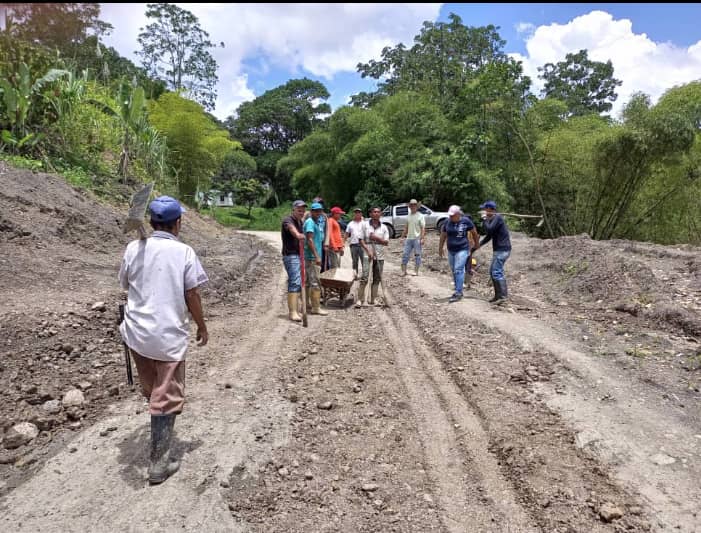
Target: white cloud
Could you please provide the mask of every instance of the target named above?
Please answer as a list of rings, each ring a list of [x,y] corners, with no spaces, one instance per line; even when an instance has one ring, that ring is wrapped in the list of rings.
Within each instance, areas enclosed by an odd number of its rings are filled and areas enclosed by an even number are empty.
[[[636,34],[629,19],[614,20],[612,15],[603,11],[594,11],[578,17],[565,24],[554,24],[538,26],[526,40],[527,57],[512,53],[513,57],[523,62],[524,72],[532,78],[534,91],[541,91],[543,83],[537,77],[537,67],[564,60],[566,53],[574,53],[586,48],[590,59],[605,62],[610,59],[614,67],[614,76],[624,83],[617,89],[618,97],[611,112],[616,116],[634,92],[641,91],[651,96],[654,103],[664,91],[674,86],[701,78],[701,40],[688,48],[679,47],[671,43],[654,42],[644,33]]]
[[[254,92],[247,84],[246,70],[283,69],[290,77],[300,76],[302,69],[314,75],[330,80],[339,72],[355,72],[357,63],[379,58],[382,47],[403,42],[409,45],[425,20],[435,20],[442,4],[177,4],[196,15],[213,42],[225,42],[225,48],[217,48],[213,54],[219,65],[218,97],[215,114],[223,119],[245,98],[253,98]],[[133,58],[133,52],[139,48],[137,40],[139,28],[146,25],[145,4],[102,4],[102,18],[114,25],[115,31],[105,41],[127,56]],[[253,60],[254,66],[248,69],[242,64],[246,60]]]
[[[536,27],[534,24],[526,22],[518,22],[515,26],[516,32],[520,35],[525,35],[527,36],[531,34],[535,31]]]

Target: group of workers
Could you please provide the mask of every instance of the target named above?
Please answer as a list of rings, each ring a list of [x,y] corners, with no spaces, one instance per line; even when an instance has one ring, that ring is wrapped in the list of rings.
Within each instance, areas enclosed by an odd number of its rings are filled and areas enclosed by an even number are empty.
[[[369,276],[372,271],[372,281],[368,301],[369,305],[379,305],[378,294],[382,281],[385,253],[390,237],[388,228],[380,221],[381,211],[379,207],[370,208],[368,221],[364,219],[362,209],[353,209],[353,218],[342,231],[340,220],[345,213],[340,207],[334,206],[327,216],[321,197],[316,197],[310,206],[303,200],[294,200],[291,214],[283,219],[281,229],[283,262],[288,276],[287,296],[289,317],[292,321],[302,321],[299,310],[302,281],[302,259],[306,275],[307,301],[303,303],[312,314],[324,315],[328,314],[321,306],[321,291],[320,274],[328,268],[340,268],[346,242],[349,246],[354,276],[359,282],[355,305],[360,308],[366,306],[366,293]],[[441,228],[438,256],[443,257],[446,244],[448,260],[453,279],[454,292],[448,301],[453,303],[462,299],[466,276],[471,277],[472,254],[487,242],[492,241],[493,253],[490,274],[494,289],[494,297],[489,301],[496,302],[507,299],[508,293],[503,267],[511,252],[511,244],[508,229],[493,200],[489,200],[480,205],[480,213],[485,234],[481,241],[474,222],[455,204],[448,209],[448,218]],[[404,243],[401,266],[402,276],[406,276],[410,257],[414,256],[414,276],[419,274],[423,246],[425,242],[426,224],[424,215],[418,211],[419,203],[413,198],[409,203],[409,213],[401,237]]]
[[[161,196],[149,203],[150,223],[154,231],[151,237],[131,241],[125,251],[118,277],[120,286],[128,292],[124,318],[119,327],[127,352],[135,361],[142,392],[148,400],[151,421],[150,461],[147,476],[151,484],[160,484],[179,469],[179,460],[170,453],[175,419],[182,411],[184,402],[185,362],[189,336],[189,313],[197,326],[197,339],[202,346],[208,342],[208,333],[198,287],[209,280],[193,249],[178,239],[185,210],[175,198]],[[362,209],[354,209],[353,218],[342,232],[340,221],[345,212],[336,206],[326,216],[322,198],[315,198],[308,213],[306,201],[298,200],[292,204],[292,213],[282,221],[282,252],[284,265],[288,275],[288,303],[290,320],[301,321],[298,310],[301,287],[301,260],[304,256],[309,298],[307,304],[313,314],[326,315],[320,304],[321,293],[320,276],[322,268],[339,268],[346,244],[350,247],[353,269],[359,282],[357,306],[364,307],[371,262],[372,276],[368,304],[378,304],[378,289],[382,281],[385,254],[390,238],[388,229],[380,220],[381,210],[374,206],[369,212],[369,220],[364,220]],[[448,220],[442,227],[439,251],[441,257],[446,243],[455,290],[450,302],[461,300],[466,266],[475,250],[491,239],[494,252],[490,271],[495,290],[494,302],[507,297],[507,289],[503,268],[511,249],[508,231],[492,200],[481,205],[485,236],[480,243],[473,221],[457,206],[450,206]],[[427,225],[415,199],[411,200],[407,224],[401,236],[405,239],[401,275],[406,275],[410,254],[414,252],[415,262],[414,274],[418,276]]]

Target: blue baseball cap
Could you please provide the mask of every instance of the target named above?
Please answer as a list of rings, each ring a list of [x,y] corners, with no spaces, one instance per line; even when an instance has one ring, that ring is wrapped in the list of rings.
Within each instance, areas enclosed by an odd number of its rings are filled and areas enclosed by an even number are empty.
[[[322,204],[318,202],[314,202],[313,204],[312,202],[310,209],[313,210],[323,210],[323,208]]]
[[[494,201],[490,200],[488,200],[478,207],[481,209],[497,209],[497,205]]]
[[[151,215],[151,220],[155,222],[162,222],[164,223],[171,222],[181,217],[182,214],[186,212],[186,209],[174,198],[167,196],[160,196],[155,199],[149,204],[149,208]]]

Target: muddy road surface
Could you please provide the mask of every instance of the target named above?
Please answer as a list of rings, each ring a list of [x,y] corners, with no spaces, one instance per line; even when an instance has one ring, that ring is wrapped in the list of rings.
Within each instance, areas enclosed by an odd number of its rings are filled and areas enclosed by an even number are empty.
[[[61,235],[25,229],[21,220],[48,214],[70,218],[69,208],[20,202],[27,179],[4,184],[4,227],[3,240],[6,281],[22,279],[1,309],[3,321],[2,377],[11,385],[3,393],[0,495],[1,531],[153,531],[360,532],[701,531],[701,436],[697,321],[699,317],[698,249],[610,244],[609,249],[585,240],[537,241],[514,235],[515,252],[507,264],[512,299],[506,306],[487,304],[488,250],[477,252],[480,265],[464,301],[447,304],[451,291],[446,262],[438,260],[436,236],[430,235],[420,276],[399,276],[400,242],[392,241],[385,269],[390,307],[353,307],[353,294],[344,302],[331,299],[326,317],[310,315],[307,329],[286,319],[285,276],[279,256],[279,234],[229,232],[193,214],[184,239],[195,247],[212,279],[204,298],[211,343],[189,351],[185,410],[176,423],[176,452],[182,459],[181,471],[160,486],[149,487],[146,478],[149,420],[143,399],[125,384],[110,310],[120,298],[114,278],[125,239],[117,235],[86,240],[94,231],[89,220],[71,219],[81,227],[70,243]],[[26,422],[42,428],[34,439],[19,446],[6,446],[12,426]],[[84,405],[51,413],[43,406],[75,388],[83,393]],[[75,269],[58,269],[55,257],[59,248]],[[53,257],[32,255],[36,243],[55,253]],[[598,271],[600,287],[588,268]]]

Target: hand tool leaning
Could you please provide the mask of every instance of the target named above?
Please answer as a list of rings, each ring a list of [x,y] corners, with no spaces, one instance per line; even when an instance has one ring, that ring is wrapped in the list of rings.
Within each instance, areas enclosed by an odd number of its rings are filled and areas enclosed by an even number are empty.
[[[123,230],[125,234],[136,229],[140,239],[147,239],[146,230],[144,224],[144,219],[154,184],[152,183],[145,186],[134,194],[131,201],[130,208]],[[133,385],[133,378],[130,353],[129,349],[125,342],[123,342],[128,385]],[[124,319],[125,309],[125,304],[119,304],[119,318],[118,325],[120,325]]]

